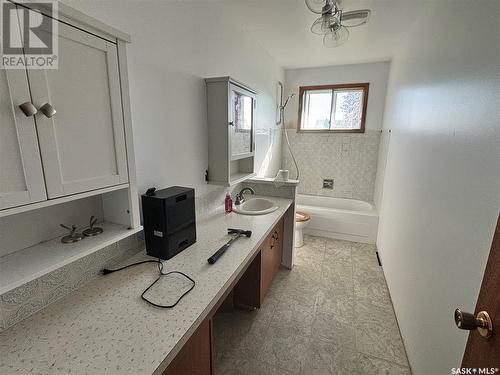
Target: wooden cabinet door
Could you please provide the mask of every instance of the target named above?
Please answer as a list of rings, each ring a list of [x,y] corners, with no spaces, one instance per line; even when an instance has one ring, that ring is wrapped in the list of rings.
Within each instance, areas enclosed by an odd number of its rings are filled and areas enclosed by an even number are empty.
[[[273,257],[273,278],[276,274],[280,266],[282,261],[283,249],[283,236],[284,222],[282,218],[275,227],[271,236],[270,245],[272,249]]]
[[[25,70],[10,69],[8,70],[0,69],[0,209],[14,207],[45,200],[46,194],[34,118],[25,116],[19,107],[20,104],[31,101],[27,78]]]
[[[262,245],[261,250],[261,288],[260,286],[261,293],[261,302],[262,302],[268,290],[271,286],[274,277],[273,273],[274,263],[273,256],[273,252],[270,245],[271,236],[268,236]]]
[[[88,33],[59,22],[58,27],[58,69],[32,70],[28,72],[34,104],[39,108],[48,102],[57,112],[51,119],[39,112],[36,116],[37,125],[48,196],[53,198],[102,188],[128,182],[128,178],[117,51],[115,44]]]
[[[206,318],[189,339],[177,355],[169,365],[162,375],[212,375],[212,322],[210,318]]]
[[[283,243],[282,239],[283,235],[283,218],[276,225],[266,239],[262,246],[261,253],[261,302],[271,286],[275,276],[281,263],[283,251]]]

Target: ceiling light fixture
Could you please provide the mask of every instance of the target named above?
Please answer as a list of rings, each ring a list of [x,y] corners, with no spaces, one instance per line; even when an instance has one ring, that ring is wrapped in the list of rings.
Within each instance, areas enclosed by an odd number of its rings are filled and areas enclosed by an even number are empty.
[[[340,0],[305,0],[308,9],[317,14],[322,14],[319,18],[315,20],[311,27],[312,32],[323,36],[323,43],[325,47],[336,47],[345,43],[349,37],[349,28],[363,25],[367,23],[370,15],[371,11],[367,9],[344,12],[340,9]]]

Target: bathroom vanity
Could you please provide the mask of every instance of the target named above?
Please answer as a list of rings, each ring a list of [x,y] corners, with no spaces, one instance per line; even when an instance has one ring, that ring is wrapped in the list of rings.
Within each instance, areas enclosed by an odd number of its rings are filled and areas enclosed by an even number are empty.
[[[235,306],[246,308],[259,308],[265,297],[280,266],[283,252],[283,218],[281,218],[266,237],[253,256],[253,259],[247,261],[233,283],[218,300],[213,308],[165,370],[159,373],[166,375],[191,374],[192,375],[213,374],[212,358],[213,352],[213,335],[212,320],[213,316],[222,305],[226,309]]]
[[[196,243],[166,262],[163,271],[181,271],[193,278],[197,285],[172,309],[159,309],[141,301],[140,294],[157,276],[157,265],[148,263],[104,276],[99,276],[81,288],[8,329],[0,334],[0,373],[24,372],[27,362],[34,373],[46,374],[87,373],[173,374],[212,374],[212,317],[222,304],[234,304],[259,307],[271,285],[284,253],[291,252],[292,242],[288,235],[294,231],[287,227],[294,212],[293,199],[266,196],[278,207],[277,211],[259,216],[219,213],[197,222],[198,239]],[[252,237],[238,240],[213,266],[208,264],[207,259],[228,240],[227,231],[230,227],[252,230]],[[126,265],[148,258],[144,252],[127,260]]]

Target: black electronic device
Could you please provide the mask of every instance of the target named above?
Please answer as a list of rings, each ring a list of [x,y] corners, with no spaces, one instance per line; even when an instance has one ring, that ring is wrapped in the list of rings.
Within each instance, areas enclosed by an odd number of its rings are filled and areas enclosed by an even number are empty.
[[[196,231],[195,210],[194,189],[178,186],[175,186],[160,190],[155,190],[151,187],[142,197],[143,221],[147,254],[151,256],[165,260],[169,259],[196,242]]]

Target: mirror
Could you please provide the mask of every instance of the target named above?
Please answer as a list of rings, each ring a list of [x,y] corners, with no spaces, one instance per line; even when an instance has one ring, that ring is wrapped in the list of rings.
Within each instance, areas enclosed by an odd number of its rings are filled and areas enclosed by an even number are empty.
[[[231,99],[232,113],[231,130],[230,128],[231,136],[231,156],[236,156],[249,153],[252,151],[252,135],[254,115],[254,98],[249,94],[247,94],[241,90],[233,89]]]

